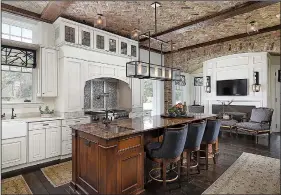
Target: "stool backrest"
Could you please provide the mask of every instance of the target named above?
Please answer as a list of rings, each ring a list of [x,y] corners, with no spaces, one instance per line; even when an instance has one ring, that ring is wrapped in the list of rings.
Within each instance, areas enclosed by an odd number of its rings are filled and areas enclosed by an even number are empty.
[[[207,123],[203,138],[203,142],[210,143],[212,143],[216,141],[219,133],[221,124],[221,120],[207,120]]]
[[[162,156],[162,158],[169,159],[175,158],[180,156],[183,151],[186,138],[188,129],[188,126],[186,125],[178,125],[171,128],[167,128],[165,129],[164,138],[160,148],[152,152],[158,153],[157,156]]]
[[[195,149],[199,149],[201,144],[202,140],[206,125],[206,121],[199,123],[193,123],[189,124],[188,129],[188,131],[185,144],[185,149],[191,149],[191,150]]]

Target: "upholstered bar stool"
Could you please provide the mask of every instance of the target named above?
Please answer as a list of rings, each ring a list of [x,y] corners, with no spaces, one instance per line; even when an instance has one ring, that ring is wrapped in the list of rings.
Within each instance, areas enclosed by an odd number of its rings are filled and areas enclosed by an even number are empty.
[[[202,144],[205,144],[205,162],[206,170],[208,170],[208,145],[211,144],[212,144],[212,148],[213,158],[214,164],[216,164],[216,157],[215,144],[218,137],[221,125],[221,120],[217,119],[215,120],[207,120],[207,123],[203,138],[202,140]]]
[[[146,153],[148,158],[153,161],[159,163],[161,168],[156,168],[152,169],[149,173],[149,175],[152,179],[163,183],[164,188],[166,187],[166,183],[169,182],[175,181],[180,175],[180,155],[182,154],[184,147],[185,144],[188,127],[187,125],[177,125],[173,127],[165,129],[164,136],[162,143],[158,142],[156,142],[150,143],[146,145]],[[167,165],[171,163],[175,163],[178,162],[178,170],[177,175],[175,178],[168,180],[166,179]],[[156,170],[161,170],[162,168],[162,178],[158,178],[154,177],[151,173]]]
[[[192,152],[196,152],[197,160],[196,158],[197,164],[197,169],[200,174],[199,164],[200,156],[200,146],[204,133],[206,125],[206,123],[204,120],[203,122],[197,123],[193,123],[189,124],[188,129],[188,131],[185,143],[184,149],[184,153],[186,153],[186,162],[187,176],[189,179],[189,175],[191,166],[191,160],[190,162]],[[183,159],[183,154],[182,156],[182,161]]]

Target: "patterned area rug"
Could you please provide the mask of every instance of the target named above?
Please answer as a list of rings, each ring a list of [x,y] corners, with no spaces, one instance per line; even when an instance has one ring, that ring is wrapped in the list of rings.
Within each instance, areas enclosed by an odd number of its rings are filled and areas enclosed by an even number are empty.
[[[43,168],[41,170],[50,183],[55,187],[57,187],[65,184],[70,183],[70,182],[72,178],[72,161],[69,161],[55,165]]]
[[[22,175],[18,175],[20,176],[17,176],[2,180],[2,194],[8,194],[6,195],[15,194],[32,194],[31,190],[30,189]]]
[[[280,160],[278,159],[247,153],[243,153],[233,164],[233,165],[222,174],[208,189],[203,192],[204,195],[211,194],[280,194]]]

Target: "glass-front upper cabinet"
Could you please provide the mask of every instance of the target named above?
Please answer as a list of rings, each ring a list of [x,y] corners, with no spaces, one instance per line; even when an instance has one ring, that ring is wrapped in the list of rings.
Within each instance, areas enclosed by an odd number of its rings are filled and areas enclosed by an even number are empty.
[[[109,51],[109,52],[116,53],[118,52],[118,38],[113,36],[108,35],[107,38],[107,42],[108,48],[105,49]]]
[[[137,46],[132,44],[130,45],[131,47],[131,56],[133,57],[137,57]]]
[[[121,40],[120,43],[120,54],[124,55],[128,55],[128,42],[126,41]]]
[[[104,35],[100,33],[96,32],[95,35],[95,49],[105,50],[105,35]]]
[[[65,25],[65,40],[66,42],[75,43],[75,33],[78,33],[76,32],[75,32],[75,28]]]
[[[79,44],[85,46],[89,47],[93,47],[93,43],[92,39],[94,38],[93,36],[93,32],[90,30],[86,28],[79,27]]]

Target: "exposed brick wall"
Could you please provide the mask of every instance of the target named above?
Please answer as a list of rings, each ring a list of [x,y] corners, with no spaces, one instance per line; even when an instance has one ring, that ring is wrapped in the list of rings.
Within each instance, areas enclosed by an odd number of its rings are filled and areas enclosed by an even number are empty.
[[[203,67],[203,62],[207,60],[219,57],[238,53],[257,52],[275,52],[280,53],[280,30],[271,32],[244,38],[239,39],[222,43],[220,43],[204,47],[194,49],[190,50],[180,51],[176,53],[172,54],[167,54],[163,57],[165,57],[165,65],[171,65],[172,60],[173,58],[173,66],[179,68],[184,72],[191,73]],[[165,97],[165,110],[172,102],[172,87],[171,83],[166,82],[164,86],[165,92],[164,91]]]

